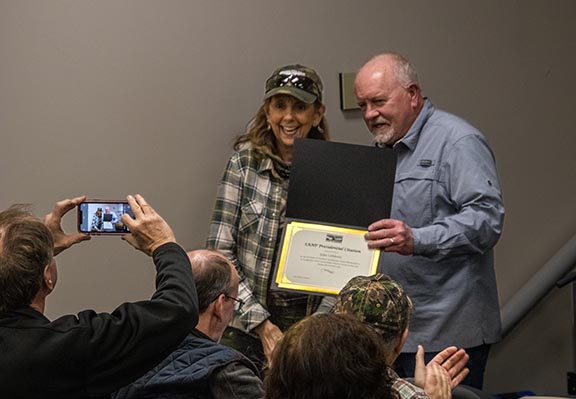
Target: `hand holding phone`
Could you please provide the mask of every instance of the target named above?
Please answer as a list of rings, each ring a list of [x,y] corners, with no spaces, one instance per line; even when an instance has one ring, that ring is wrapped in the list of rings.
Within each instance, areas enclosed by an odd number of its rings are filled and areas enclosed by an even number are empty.
[[[124,239],[135,248],[151,256],[156,248],[170,242],[176,242],[173,231],[163,218],[148,204],[142,196],[138,194],[134,196],[128,196],[128,201],[132,208],[134,215],[134,219],[126,214],[122,218],[126,225],[130,227],[131,234],[127,234],[122,237]]]
[[[130,204],[125,200],[105,200],[91,199],[83,202],[78,205],[78,231],[84,233],[95,235],[118,235],[130,233],[129,229],[122,221],[122,215],[127,214],[134,217]]]
[[[51,212],[44,216],[43,221],[53,235],[54,243],[54,256],[55,256],[73,245],[91,238],[89,235],[78,233],[65,233],[62,228],[61,223],[63,216],[83,201],[85,200],[85,196],[75,197],[76,198],[62,200],[56,203]]]

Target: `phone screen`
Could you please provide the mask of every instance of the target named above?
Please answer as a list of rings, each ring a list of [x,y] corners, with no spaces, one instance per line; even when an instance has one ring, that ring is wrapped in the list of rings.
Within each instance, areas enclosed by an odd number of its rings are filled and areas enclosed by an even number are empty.
[[[122,223],[121,219],[123,214],[127,214],[134,218],[130,205],[126,201],[102,200],[88,200],[78,205],[78,231],[85,233],[98,235],[115,234],[120,234],[129,233],[129,229]]]

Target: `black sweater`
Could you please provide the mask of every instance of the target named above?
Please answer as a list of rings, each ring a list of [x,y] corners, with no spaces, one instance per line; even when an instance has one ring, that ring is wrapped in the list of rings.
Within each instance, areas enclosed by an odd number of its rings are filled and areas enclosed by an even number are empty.
[[[168,243],[156,249],[152,257],[157,268],[156,291],[150,300],[123,304],[110,314],[87,310],[76,315],[67,315],[51,321],[34,309],[27,307],[0,313],[0,398],[101,398],[138,378],[172,352],[198,322],[198,302],[189,260],[183,249],[175,243]]]

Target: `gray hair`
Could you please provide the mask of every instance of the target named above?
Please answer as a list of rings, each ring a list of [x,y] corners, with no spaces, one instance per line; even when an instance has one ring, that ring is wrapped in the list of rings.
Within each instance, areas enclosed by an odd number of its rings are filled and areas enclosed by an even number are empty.
[[[31,214],[29,205],[15,205],[0,213],[0,312],[30,305],[42,286],[44,269],[52,261],[54,241],[50,231],[42,221]]]

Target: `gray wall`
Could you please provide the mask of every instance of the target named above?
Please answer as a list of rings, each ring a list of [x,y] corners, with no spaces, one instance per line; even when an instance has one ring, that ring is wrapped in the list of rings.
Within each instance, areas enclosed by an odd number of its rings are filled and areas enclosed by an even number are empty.
[[[45,214],[56,200],[81,194],[103,198],[122,198],[129,193],[141,193],[172,225],[180,243],[189,249],[203,244],[218,181],[231,150],[231,143],[260,104],[264,79],[279,65],[298,62],[314,66],[325,79],[327,114],[336,141],[369,144],[370,138],[357,112],[344,113],[338,109],[338,72],[353,71],[372,55],[385,50],[397,50],[408,56],[419,70],[424,91],[437,106],[464,117],[485,132],[497,156],[507,211],[505,232],[495,251],[501,303],[505,303],[575,231],[576,202],[573,112],[576,83],[576,4],[573,0],[395,1],[268,1],[170,0],[90,1],[0,0],[0,208],[15,202],[33,202],[38,214]],[[494,393],[530,389],[540,394],[565,394],[565,372],[573,368],[570,293],[567,289],[553,291],[507,339],[493,348],[487,373],[486,389]],[[58,289],[48,300],[49,317],[90,308],[109,311],[120,302],[148,297],[154,288],[152,263],[119,239],[98,237],[59,256],[60,279]],[[68,216],[65,225],[70,230],[75,229],[75,216]]]

